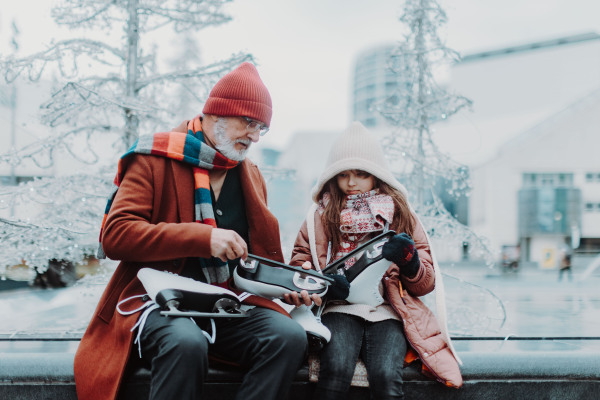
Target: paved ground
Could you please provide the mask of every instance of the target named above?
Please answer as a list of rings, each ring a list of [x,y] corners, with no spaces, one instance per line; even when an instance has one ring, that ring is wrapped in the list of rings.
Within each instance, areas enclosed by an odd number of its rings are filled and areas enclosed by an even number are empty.
[[[447,275],[445,281],[450,330],[453,336],[492,336],[505,337],[510,339],[536,337],[548,338],[557,337],[589,337],[593,340],[583,341],[555,340],[533,344],[526,341],[514,341],[496,344],[505,348],[515,347],[529,350],[562,349],[582,347],[600,350],[600,292],[600,276],[596,274],[588,275],[583,273],[585,269],[575,270],[571,281],[564,275],[562,281],[558,281],[558,271],[533,268],[507,273],[495,269],[449,266],[444,269]],[[506,315],[504,322],[500,318],[502,314]]]
[[[513,273],[503,273],[498,270],[471,266],[467,267],[447,266],[444,270],[445,276],[444,283],[451,336],[466,337],[589,337],[596,338],[600,336],[600,275],[592,275],[580,280],[584,272],[575,270],[571,282],[563,276],[563,281],[559,283],[557,271],[526,269]],[[0,291],[0,337],[28,335],[59,337],[76,337],[83,333],[103,288],[98,281],[90,280],[69,288],[48,290],[40,289],[21,289]],[[511,341],[503,343],[494,342],[494,346],[524,346],[531,350],[531,344],[521,341]],[[586,346],[600,349],[600,340],[586,341]],[[573,346],[580,342],[562,341],[566,347]],[[542,350],[551,345],[538,343],[536,349]],[[460,349],[468,345],[459,340],[456,345]],[[14,351],[20,351],[18,347],[26,344],[11,345]],[[432,307],[433,297],[425,300]],[[6,348],[7,343],[0,343],[0,347]],[[553,349],[558,341],[552,341]],[[58,346],[70,346],[66,343]]]

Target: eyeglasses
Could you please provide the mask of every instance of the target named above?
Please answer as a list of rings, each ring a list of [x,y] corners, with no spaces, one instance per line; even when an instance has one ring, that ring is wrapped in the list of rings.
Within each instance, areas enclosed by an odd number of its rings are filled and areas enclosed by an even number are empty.
[[[264,136],[269,130],[269,127],[263,124],[248,117],[241,117],[248,122],[246,129],[253,133],[259,131],[260,136]]]

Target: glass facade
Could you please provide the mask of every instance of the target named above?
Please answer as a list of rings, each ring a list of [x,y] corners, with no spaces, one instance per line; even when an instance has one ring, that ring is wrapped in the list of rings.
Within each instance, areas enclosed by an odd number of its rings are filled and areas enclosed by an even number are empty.
[[[399,84],[397,75],[389,69],[389,59],[394,46],[383,46],[383,47],[372,49],[360,55],[357,59],[354,73],[353,90],[353,120],[359,121],[367,127],[372,128],[381,124],[383,119],[374,108],[376,104],[385,100],[390,101],[394,104],[398,103],[398,98],[394,96]]]
[[[33,180],[35,178],[32,176],[19,176],[1,175],[0,178],[0,186],[13,186],[17,185],[21,183],[25,183]]]
[[[574,227],[581,228],[582,200],[581,190],[573,186],[573,173],[523,173],[523,185],[518,194],[519,237],[526,238],[538,234],[558,234],[569,236]]]

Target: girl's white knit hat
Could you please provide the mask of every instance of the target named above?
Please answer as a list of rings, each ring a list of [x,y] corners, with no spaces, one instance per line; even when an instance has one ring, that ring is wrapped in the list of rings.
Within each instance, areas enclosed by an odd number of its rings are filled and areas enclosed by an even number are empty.
[[[375,137],[359,122],[353,122],[334,142],[329,153],[325,169],[322,173],[312,191],[312,199],[317,203],[319,194],[327,182],[342,171],[358,169],[367,172],[400,191],[406,196],[407,192],[404,186],[398,182],[391,172],[386,162],[382,147]]]

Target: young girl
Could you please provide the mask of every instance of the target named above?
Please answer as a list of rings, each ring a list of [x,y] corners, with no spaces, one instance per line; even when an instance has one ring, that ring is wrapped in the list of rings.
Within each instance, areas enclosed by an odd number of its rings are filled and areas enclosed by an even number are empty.
[[[372,399],[403,399],[402,372],[406,359],[421,358],[424,372],[448,386],[461,387],[462,379],[455,355],[446,332],[442,333],[432,313],[418,298],[432,291],[440,277],[427,235],[407,201],[406,190],[394,177],[386,165],[382,148],[361,123],[354,122],[338,139],[330,151],[326,167],[312,191],[314,204],[296,239],[290,264],[309,266],[319,270],[344,256],[361,244],[387,230],[393,230],[397,233],[382,248],[383,257],[391,262],[378,288],[386,301],[376,307],[364,304],[351,304],[340,299],[341,290],[334,290],[337,300],[328,299],[321,320],[331,331],[332,337],[320,354],[320,370],[316,393],[316,399],[345,399],[351,384],[356,363],[359,358],[365,363]],[[347,270],[355,261],[350,258],[344,265]]]

